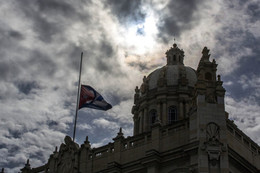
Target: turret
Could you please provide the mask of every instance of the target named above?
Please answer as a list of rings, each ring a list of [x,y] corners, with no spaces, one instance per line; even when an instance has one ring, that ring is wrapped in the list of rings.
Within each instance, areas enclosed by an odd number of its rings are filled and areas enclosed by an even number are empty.
[[[226,123],[226,117],[224,104],[224,100],[225,90],[222,85],[223,83],[221,80],[220,75],[216,76],[217,66],[216,62],[213,58],[212,62],[208,59],[210,58],[209,49],[206,47],[204,47],[200,61],[197,70],[197,75],[198,79],[195,85],[195,91],[193,109],[197,111],[191,112],[190,119],[190,140],[199,140],[199,145],[197,163],[191,163],[194,164],[198,164],[198,172],[219,172],[228,173],[228,161],[227,146]]]
[[[166,53],[167,61],[167,65],[180,65],[178,64],[185,65],[183,64],[184,56],[184,51],[179,49],[179,47],[178,49],[176,42],[175,44],[174,42],[173,47],[170,48]]]

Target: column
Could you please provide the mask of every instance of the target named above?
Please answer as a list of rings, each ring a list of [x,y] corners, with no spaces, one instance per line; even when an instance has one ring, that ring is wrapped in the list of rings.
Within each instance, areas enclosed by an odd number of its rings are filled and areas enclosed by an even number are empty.
[[[114,139],[113,137],[114,143],[114,162],[116,162],[116,166],[118,164],[120,164],[121,160],[121,146],[123,145],[124,135],[122,132],[122,128],[121,127],[116,137]]]
[[[145,106],[143,113],[144,111],[143,117],[144,115],[144,132],[147,131],[148,131],[149,123],[148,118],[147,109]]]
[[[134,130],[133,128],[134,133],[132,134],[136,135],[138,133],[137,130],[137,126],[138,126],[136,118],[134,118]]]
[[[142,112],[140,112],[139,115],[139,134],[143,132],[143,119]]]
[[[160,102],[157,102],[157,118],[161,121],[162,120],[161,117],[161,109]]]
[[[187,116],[189,109],[189,102],[187,100],[185,103],[185,113],[184,117],[185,119],[188,115]]]
[[[179,104],[179,118],[176,119],[180,120],[183,119],[184,115],[183,117],[183,101],[181,100]]]
[[[168,124],[168,113],[166,105],[166,101],[164,101],[162,107],[163,107],[162,110],[162,124],[164,125]]]
[[[139,133],[139,122],[138,115],[136,112],[133,118],[134,122],[134,135],[140,134]]]

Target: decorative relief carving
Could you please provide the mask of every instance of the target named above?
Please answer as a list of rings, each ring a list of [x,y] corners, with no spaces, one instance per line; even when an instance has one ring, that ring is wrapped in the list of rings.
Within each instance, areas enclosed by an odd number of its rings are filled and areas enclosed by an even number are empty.
[[[188,83],[188,79],[186,77],[186,72],[185,68],[181,67],[179,69],[179,84],[183,86],[187,85]]]
[[[210,54],[209,53],[210,50],[206,47],[204,47],[202,53],[203,54],[202,59],[205,60],[209,61]]]
[[[219,132],[220,130],[219,126],[216,123],[212,122],[208,124],[206,130],[206,137],[208,144],[213,145],[217,145],[219,144],[220,134]]]
[[[166,77],[166,71],[167,67],[165,65],[160,72],[158,81],[157,85],[160,87],[166,86],[167,82]]]
[[[217,101],[216,100],[216,96],[214,92],[215,91],[208,91],[206,95],[206,98],[205,98],[208,103],[216,103]]]
[[[134,100],[134,104],[136,104],[139,98],[140,94],[140,88],[139,90],[138,86],[136,86],[135,91]]]
[[[61,144],[58,157],[57,172],[58,173],[76,173],[78,170],[78,155],[79,145],[72,141],[72,139],[68,136],[66,136],[64,140],[65,142],[65,144]]]
[[[143,82],[140,89],[142,94],[145,94],[147,92],[148,88],[148,82],[146,76],[144,76],[143,81]]]
[[[221,153],[226,151],[225,147],[223,145],[220,141],[220,128],[216,123],[212,122],[209,122],[206,128],[206,141],[201,148],[201,149],[206,151],[208,155],[210,165],[213,167],[214,167],[219,164],[220,156]]]

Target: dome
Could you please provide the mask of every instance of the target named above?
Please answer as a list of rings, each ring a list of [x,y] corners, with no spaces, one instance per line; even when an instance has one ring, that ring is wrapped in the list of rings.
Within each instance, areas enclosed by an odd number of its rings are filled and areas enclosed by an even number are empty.
[[[194,87],[196,82],[197,82],[197,77],[196,72],[193,68],[185,66],[183,62],[184,60],[184,52],[183,50],[178,48],[176,44],[174,42],[173,47],[172,47],[166,52],[167,64],[164,66],[160,68],[155,70],[146,77],[145,75],[140,89],[142,94],[146,93],[147,90],[150,90],[165,86],[169,87],[173,86]]]
[[[182,65],[167,65],[157,69],[148,75],[147,80],[148,78],[148,89],[151,90],[157,88],[158,83],[161,76],[161,75],[165,75],[166,82],[167,86],[177,86],[179,83],[179,79],[182,79],[180,78],[185,77],[188,81],[187,85],[193,88],[197,80],[197,78],[195,70],[190,67],[189,67]]]

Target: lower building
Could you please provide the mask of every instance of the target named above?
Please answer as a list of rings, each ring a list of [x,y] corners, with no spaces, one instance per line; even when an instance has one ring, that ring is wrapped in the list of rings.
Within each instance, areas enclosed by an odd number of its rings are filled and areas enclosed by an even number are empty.
[[[144,76],[141,86],[135,88],[134,104],[132,111],[134,123],[134,128],[133,136],[125,138],[121,128],[113,142],[98,148],[92,148],[87,136],[84,143],[80,146],[76,143],[68,136],[66,136],[63,144],[51,154],[47,164],[32,169],[28,161],[23,169],[21,169],[22,173],[36,173],[40,172],[53,173],[255,173],[260,172],[260,147],[237,127],[228,117],[224,103],[225,93],[220,76],[216,76],[217,65],[215,60],[210,61],[210,57],[209,50],[205,47],[202,52],[202,56],[196,70],[183,64],[184,56],[184,52],[174,44],[166,53],[167,61],[166,65],[157,69],[147,76]]]

